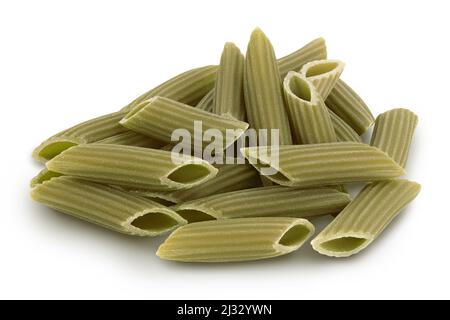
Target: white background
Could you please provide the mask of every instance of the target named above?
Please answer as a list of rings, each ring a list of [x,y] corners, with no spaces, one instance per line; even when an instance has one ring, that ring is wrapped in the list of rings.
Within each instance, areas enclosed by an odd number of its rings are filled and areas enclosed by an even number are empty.
[[[449,211],[449,92],[450,23],[448,1],[224,1],[222,5],[216,1],[0,1],[0,80],[1,136],[0,285],[0,298],[286,298],[450,298]],[[347,65],[342,77],[356,89],[376,114],[393,107],[409,107],[420,116],[408,168],[408,178],[420,182],[423,188],[419,196],[372,246],[357,256],[343,261],[316,255],[308,245],[290,256],[260,262],[214,265],[177,264],[160,260],[153,254],[164,238],[144,239],[123,236],[55,212],[30,201],[28,182],[41,168],[31,158],[32,149],[44,139],[60,130],[89,118],[119,109],[138,95],[176,74],[193,67],[217,63],[225,41],[234,41],[244,52],[250,32],[259,25],[271,39],[279,57],[289,53],[316,37],[323,36],[327,41],[329,57],[343,60]]]

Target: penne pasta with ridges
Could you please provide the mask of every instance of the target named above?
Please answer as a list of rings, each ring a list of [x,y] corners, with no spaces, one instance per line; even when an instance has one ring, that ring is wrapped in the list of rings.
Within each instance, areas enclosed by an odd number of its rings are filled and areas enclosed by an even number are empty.
[[[328,96],[342,73],[346,64],[338,60],[318,60],[307,63],[303,66],[300,72],[302,74],[314,85],[322,99],[325,100]]]
[[[72,147],[46,163],[47,169],[61,174],[74,176],[88,180],[108,184],[131,188],[152,188],[156,190],[173,190],[192,187],[212,179],[218,170],[205,161],[195,157],[179,155],[178,159],[181,163],[174,163],[171,156],[171,152],[153,149],[119,145],[101,144],[88,144]]]
[[[141,95],[121,110],[125,112],[129,112],[135,107],[143,101],[156,96],[160,96],[172,99],[190,105],[194,105],[200,101],[204,95],[208,93],[214,86],[215,80],[216,80],[217,66],[211,65],[190,70],[180,74],[168,80],[162,84]]]
[[[275,164],[271,158],[269,147],[253,147],[240,149],[242,153],[257,170],[268,167],[272,168],[278,173],[271,175],[266,175],[267,178],[278,184],[286,186],[311,187],[356,182],[367,182],[391,179],[399,177],[405,174],[405,170],[385,153],[377,148],[360,143],[346,142],[315,144],[288,146],[283,146],[271,149],[278,153],[279,162]]]
[[[166,145],[166,144],[160,141],[159,141],[133,131],[126,131],[126,132],[113,136],[106,138],[95,143],[125,145],[138,147],[151,148],[158,149]]]
[[[374,121],[374,117],[368,107],[357,93],[341,79],[338,79],[333,89],[325,101],[327,107],[337,114],[338,116],[348,124],[360,135],[364,134]]]
[[[111,187],[67,176],[49,178],[36,185],[31,192],[31,197],[36,201],[56,210],[104,227],[122,233],[139,236],[155,236],[174,229],[187,222],[172,210],[150,200],[127,193]]]
[[[401,166],[405,168],[415,128],[418,122],[418,117],[414,113],[407,109],[401,108],[393,109],[379,115],[376,120],[370,144],[384,151],[396,161]]]
[[[120,123],[127,128],[148,136],[154,139],[168,143],[172,143],[172,133],[178,129],[185,129],[190,133],[190,137],[195,137],[195,130],[194,121],[201,122],[203,132],[213,129],[221,133],[221,139],[215,139],[212,143],[216,149],[225,149],[239,138],[245,131],[248,127],[248,123],[227,117],[214,114],[162,97],[154,97],[144,101],[122,119]],[[228,136],[228,130],[232,130],[237,133],[234,137]],[[207,141],[203,141],[204,146],[211,143]],[[191,141],[193,147],[194,142]]]
[[[281,186],[272,186],[270,187],[261,187],[218,194],[190,201],[184,202],[172,208],[172,209],[189,222],[195,222],[204,220],[257,217],[288,217],[307,218],[320,215],[333,214],[339,213],[351,200],[348,194],[340,192],[331,188],[305,189],[283,187]]]
[[[356,254],[365,248],[376,239],[392,220],[397,216],[401,209],[414,199],[420,191],[420,184],[406,180],[391,180],[372,183],[366,186],[344,210],[312,241],[312,245],[315,250],[322,254],[335,257],[347,257]]]
[[[297,218],[281,217],[273,218],[266,217],[262,218],[246,218],[209,221],[189,224],[175,230],[158,249],[157,254],[161,259],[186,262],[226,262],[256,260],[276,257],[290,253],[300,248],[314,232],[314,226],[306,220]]]
[[[226,43],[222,54],[215,84],[214,108],[213,109],[215,114],[227,116],[238,120],[245,121],[246,117],[243,90],[243,83],[244,57],[238,48],[232,43]]]
[[[269,40],[261,30],[258,28],[253,31],[247,50],[244,72],[244,91],[246,111],[249,124],[254,129],[279,129],[279,143],[283,145],[286,144],[292,144],[292,140],[289,122],[284,103],[281,80],[275,56],[274,50]]]
[[[287,108],[292,129],[293,135],[293,140],[298,144],[308,144],[334,142],[338,141],[331,120],[330,115],[320,95],[312,83],[307,80],[305,76],[299,73],[290,71],[283,81],[283,88],[287,104]]]
[[[210,91],[197,103],[196,108],[209,112],[213,112],[214,103],[214,99],[215,93],[214,89]]]
[[[360,136],[354,131],[352,127],[351,127],[331,110],[332,109],[328,109],[333,127],[337,138],[337,141],[342,142],[355,142],[362,143],[362,140]]]

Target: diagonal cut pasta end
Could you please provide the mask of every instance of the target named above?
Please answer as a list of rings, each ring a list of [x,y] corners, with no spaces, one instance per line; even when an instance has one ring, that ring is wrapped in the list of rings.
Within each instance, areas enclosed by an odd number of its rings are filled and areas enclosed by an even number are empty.
[[[35,160],[44,164],[62,152],[69,148],[77,145],[86,143],[85,139],[75,137],[63,136],[59,136],[50,138],[42,143],[33,151],[32,156]]]
[[[175,188],[179,189],[190,188],[201,184],[208,181],[216,176],[218,169],[214,167],[207,162],[198,158],[194,159],[190,157],[186,157],[186,160],[182,160],[182,162],[164,176],[160,178],[161,182],[166,186]]]
[[[281,255],[289,253],[294,251],[298,249],[314,234],[315,230],[314,225],[305,219],[297,219],[294,223],[287,228],[278,240],[274,245],[275,250],[277,250]]]
[[[169,209],[161,207],[159,208],[155,208],[139,212],[127,219],[123,225],[124,229],[128,231],[131,234],[139,236],[155,236],[172,230],[187,223],[187,221]]]
[[[374,240],[373,236],[369,234],[359,233],[346,233],[342,234],[335,235],[331,238],[316,238],[311,242],[313,249],[322,254],[327,256],[339,258],[348,257],[358,253],[364,249]]]

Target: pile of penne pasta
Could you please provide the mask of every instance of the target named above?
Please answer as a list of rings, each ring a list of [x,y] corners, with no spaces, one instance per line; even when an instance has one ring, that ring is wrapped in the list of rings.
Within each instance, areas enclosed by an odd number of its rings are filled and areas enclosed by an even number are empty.
[[[33,158],[45,164],[45,168],[31,181],[33,199],[54,209],[121,233],[140,236],[154,236],[173,231],[156,252],[163,259],[191,262],[219,262],[253,260],[275,257],[295,251],[314,235],[314,217],[328,215],[335,217],[310,243],[319,254],[337,257],[348,257],[366,248],[420,191],[420,184],[399,178],[404,175],[409,149],[418,117],[409,110],[400,108],[387,111],[375,119],[363,100],[340,77],[345,65],[339,60],[328,60],[325,42],[321,37],[289,55],[277,60],[271,43],[261,29],[256,29],[251,36],[245,57],[233,43],[226,43],[219,64],[190,70],[174,77],[142,95],[120,110],[82,123],[60,132],[46,140],[33,151]],[[255,146],[245,145],[239,150],[246,161],[218,164],[192,154],[180,155],[177,161],[173,161],[174,144],[172,134],[177,128],[195,136],[195,122],[201,122],[203,130],[213,129],[224,135],[230,129],[243,133],[249,130],[278,130],[277,144],[271,141]],[[345,184],[366,182],[365,187],[352,199],[346,190]],[[214,141],[223,149],[236,147],[238,137],[234,140]],[[363,143],[361,137],[374,124],[370,145]],[[276,149],[277,161],[273,162],[267,155]],[[263,175],[264,169],[273,169],[275,174]],[[192,149],[207,147],[201,143]]]

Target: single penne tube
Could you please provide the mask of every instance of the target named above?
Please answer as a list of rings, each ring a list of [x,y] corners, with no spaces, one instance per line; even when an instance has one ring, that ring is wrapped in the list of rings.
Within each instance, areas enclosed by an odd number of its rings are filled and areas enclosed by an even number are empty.
[[[254,167],[260,171],[270,168],[272,175],[266,175],[267,178],[280,185],[288,186],[309,187],[357,182],[367,182],[391,179],[399,177],[405,174],[404,169],[385,153],[377,148],[362,143],[346,142],[331,143],[272,147],[253,147],[240,149],[242,153]]]
[[[379,115],[376,120],[370,144],[384,151],[396,161],[401,166],[405,168],[415,128],[418,122],[418,117],[411,110],[400,108],[396,109],[393,109]]]
[[[186,220],[191,223],[205,220],[239,218],[260,217],[292,217],[303,218],[329,214],[335,214],[340,212],[351,200],[348,194],[340,192],[331,188],[307,189],[291,188],[280,186],[271,186],[241,190],[214,195],[182,203],[172,208],[175,211]]]
[[[261,181],[259,173],[249,164],[224,164],[222,165],[214,165],[218,170],[217,175],[212,179],[198,186],[187,189],[172,191],[161,192],[145,190],[136,190],[130,192],[135,192],[139,195],[153,199],[162,199],[174,204],[205,197],[212,195],[239,190],[253,188],[261,186]]]
[[[97,182],[131,188],[152,188],[160,190],[172,190],[192,187],[210,180],[217,174],[217,169],[202,159],[178,154],[177,161],[172,161],[171,152],[167,151],[129,146],[106,144],[87,144],[73,147],[65,151],[46,163],[47,169],[61,174],[74,176]]]
[[[180,74],[170,79],[158,86],[143,94],[134,100],[122,109],[123,111],[128,112],[131,110],[143,101],[156,96],[162,96],[184,103],[191,105],[194,105],[200,101],[204,95],[214,88],[215,79],[216,81],[217,66],[211,65],[190,70]]]
[[[245,121],[246,117],[244,101],[243,86],[244,57],[237,46],[232,43],[226,43],[222,53],[215,84],[214,113],[227,116],[238,120]]]
[[[374,121],[374,117],[368,107],[357,93],[341,79],[338,80],[325,101],[327,107],[337,114],[338,116],[348,124],[360,135],[364,134]]]
[[[107,144],[111,144],[124,145],[148,148],[159,149],[166,145],[166,143],[159,141],[133,131],[127,131],[120,134],[106,138],[95,143]]]
[[[209,112],[213,112],[214,103],[215,91],[216,90],[212,89],[200,100],[196,106],[196,108]]]
[[[283,87],[286,99],[288,112],[293,134],[293,140],[298,144],[309,144],[333,142],[337,141],[336,135],[331,120],[329,112],[317,90],[311,82],[302,74],[292,71],[284,78]]]
[[[352,127],[351,127],[331,110],[329,109],[328,109],[333,127],[336,135],[337,141],[342,142],[355,142],[362,143],[362,139],[361,138]]]
[[[334,257],[347,257],[356,254],[365,248],[376,239],[392,220],[399,214],[400,210],[404,207],[416,197],[420,190],[420,185],[414,182],[403,180],[391,180],[378,182],[367,185],[343,211],[312,241],[312,245],[315,250],[322,254]]]
[[[150,200],[127,193],[108,186],[83,180],[74,177],[62,176],[48,179],[36,185],[31,192],[31,197],[36,201],[56,210],[107,228],[122,233],[139,236],[155,236],[171,230],[187,222],[170,209]]]
[[[279,145],[292,144],[292,140],[290,126],[288,117],[284,103],[281,79],[273,48],[269,40],[261,30],[258,28],[253,31],[248,46],[245,60],[244,77],[244,91],[246,111],[248,121],[251,127],[257,130],[264,129],[279,129]]]
[[[338,60],[316,60],[306,64],[301,68],[300,73],[304,75],[315,87],[324,101],[327,98],[342,73],[346,64]]]
[[[33,152],[33,158],[39,162],[44,163],[68,148],[80,144],[92,143],[109,137],[124,133],[129,130],[119,124],[119,121],[127,114],[123,112],[116,112],[89,120],[62,131],[41,143]]]
[[[287,254],[299,249],[314,232],[314,227],[311,223],[304,219],[284,217],[264,217],[262,218],[247,218],[223,220],[207,221],[185,225],[173,232],[159,248],[156,254],[162,259],[185,262],[230,262],[265,259]]]
[[[202,132],[206,132],[211,129],[220,133],[220,137],[215,137],[214,142],[203,141],[204,145],[212,144],[215,150],[223,150],[236,141],[245,131],[248,127],[248,123],[225,117],[214,114],[162,97],[154,97],[143,102],[135,108],[120,121],[121,124],[129,129],[148,136],[154,139],[168,143],[172,143],[172,133],[177,129],[185,129],[190,133],[190,137],[195,137],[195,122],[200,123]],[[193,139],[190,139],[190,144],[195,148]]]
[[[298,50],[282,58],[278,59],[278,65],[280,74],[283,79],[289,71],[300,71],[303,65],[309,62],[317,60],[322,60],[327,58],[327,51],[325,41],[323,38],[317,38]]]

